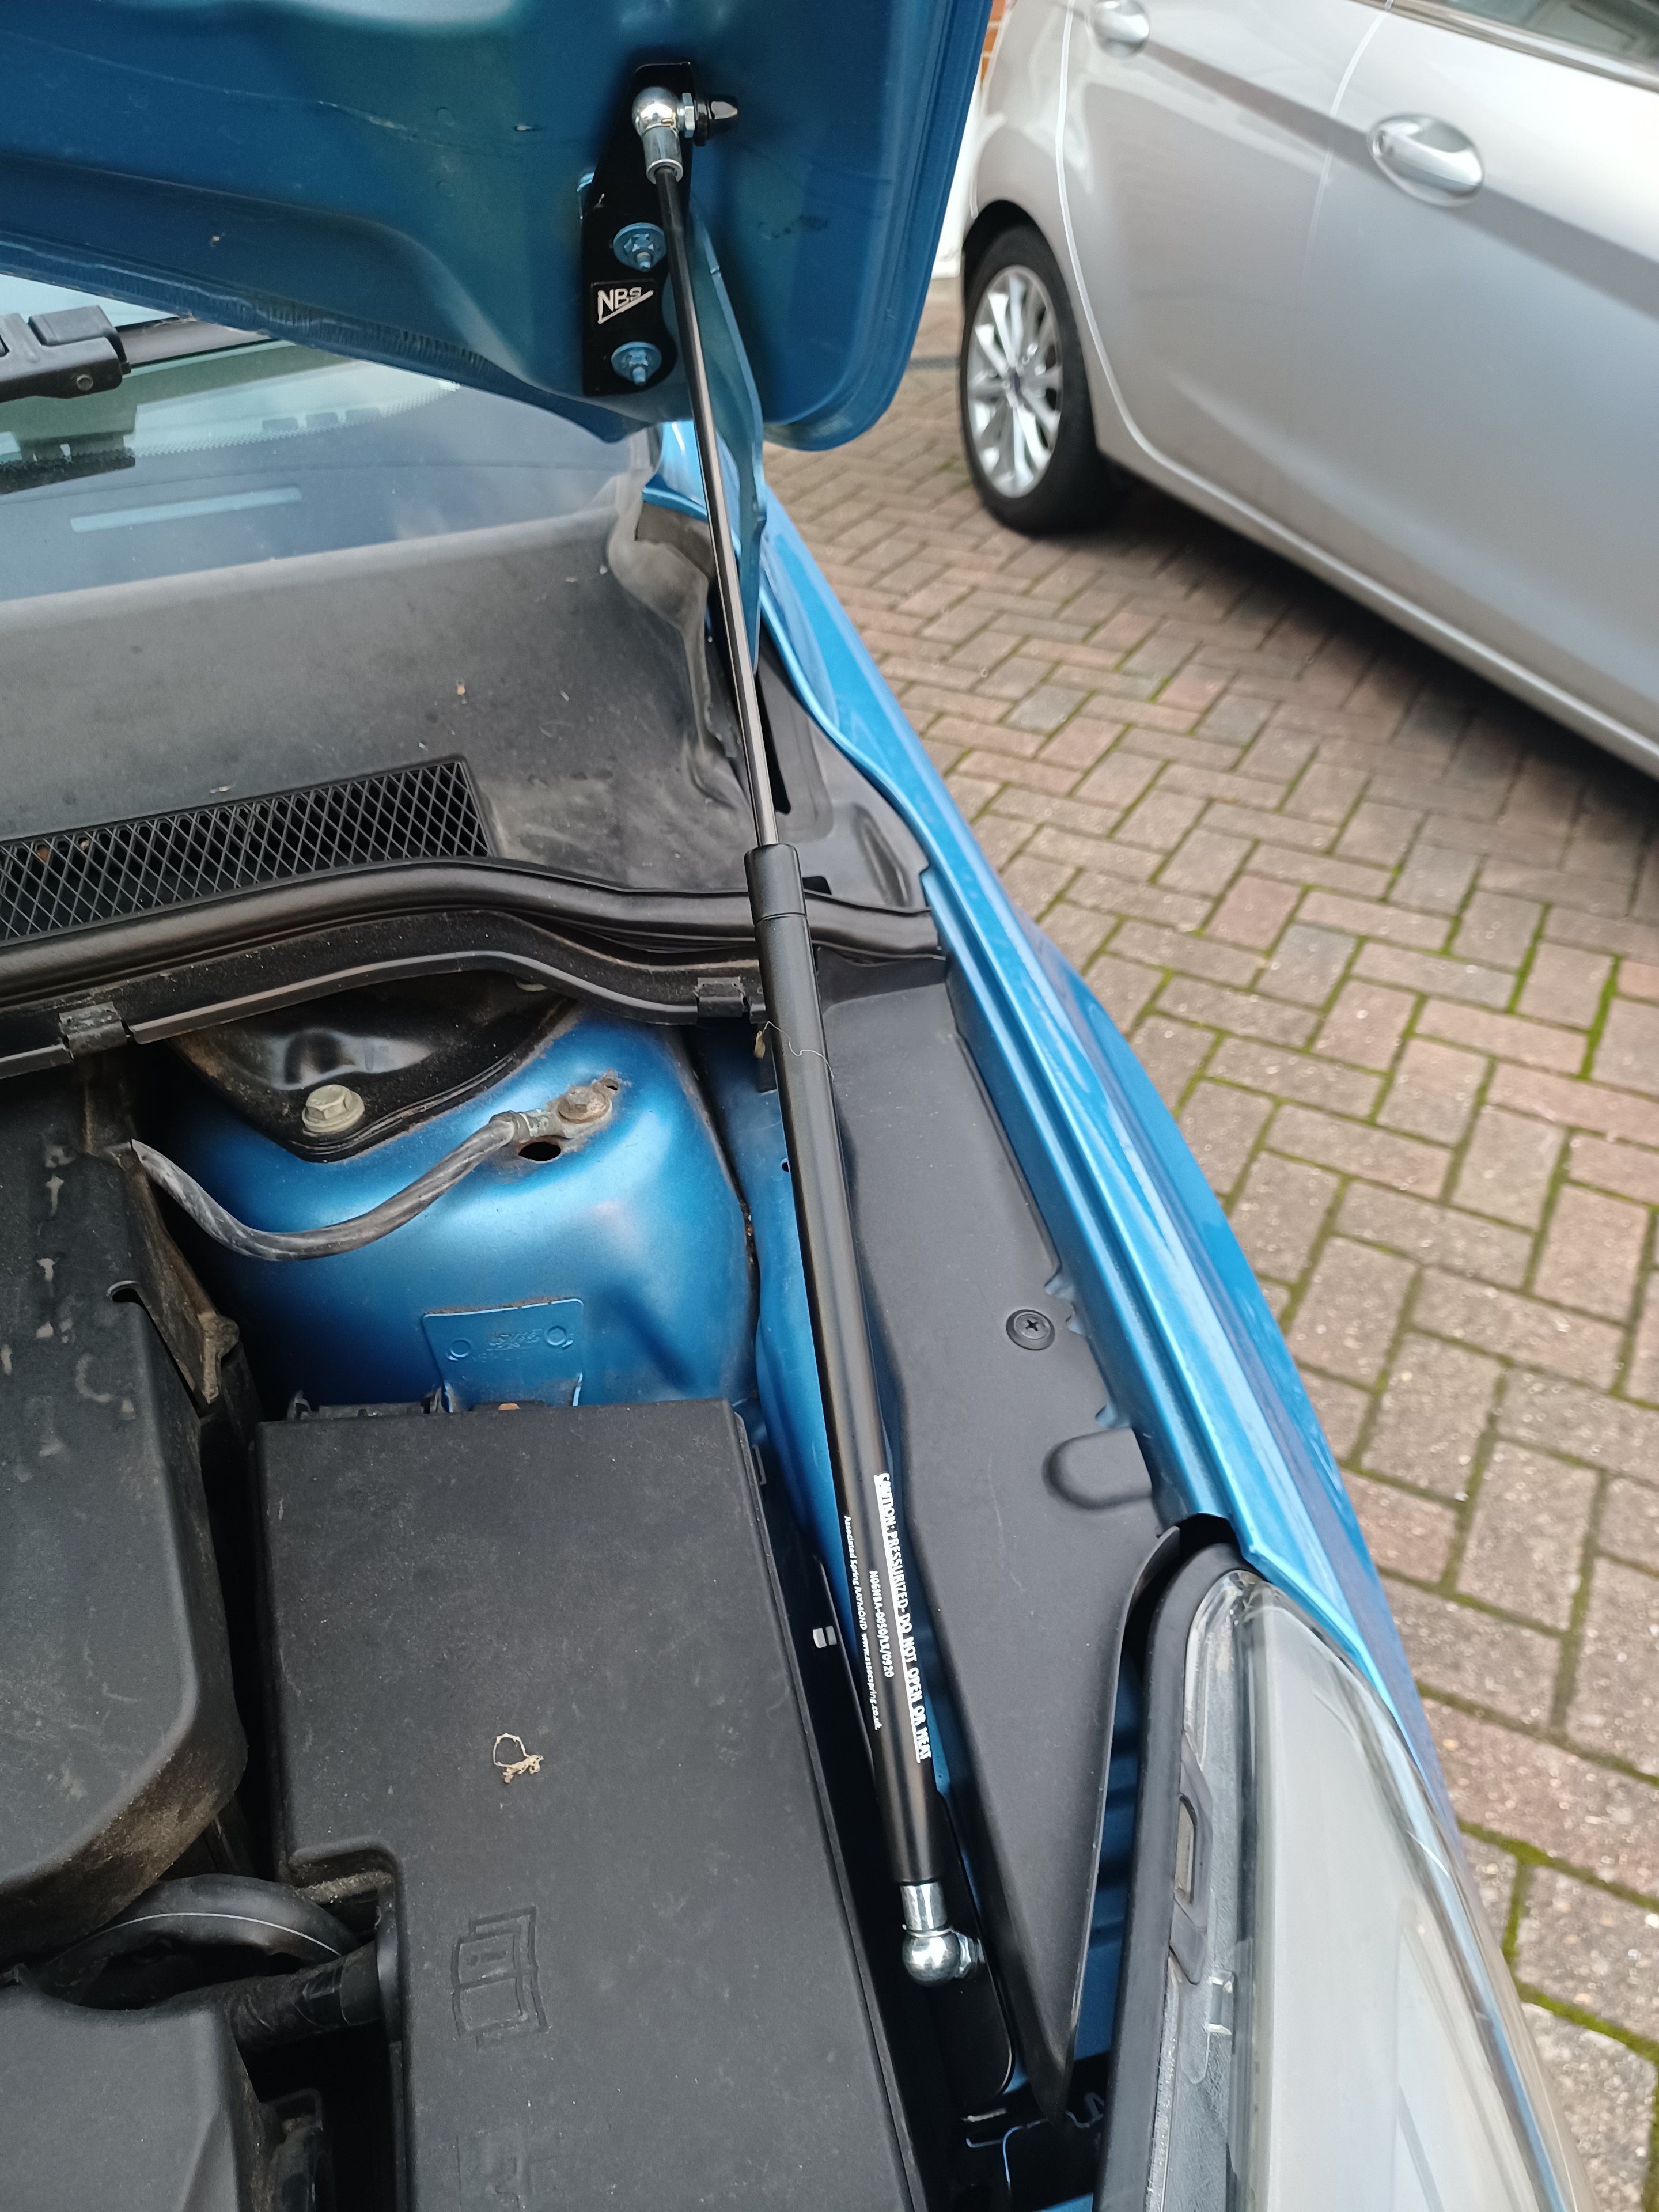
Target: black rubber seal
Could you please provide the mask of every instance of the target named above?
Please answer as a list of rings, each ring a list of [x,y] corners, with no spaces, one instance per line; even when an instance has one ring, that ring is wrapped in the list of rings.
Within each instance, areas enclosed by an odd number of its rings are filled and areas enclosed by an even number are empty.
[[[1157,2099],[1160,2038],[1174,1911],[1177,1813],[1182,1772],[1187,1644],[1200,1602],[1219,1579],[1242,1565],[1231,1545],[1214,1544],[1194,1554],[1175,1575],[1157,1606],[1148,1638],[1135,1844],[1115,2017],[1102,2166],[1094,2202],[1096,2212],[1145,2212]]]

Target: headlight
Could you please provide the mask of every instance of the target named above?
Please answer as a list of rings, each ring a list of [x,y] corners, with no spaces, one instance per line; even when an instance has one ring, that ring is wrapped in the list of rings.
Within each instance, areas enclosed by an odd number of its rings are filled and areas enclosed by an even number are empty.
[[[1115,2212],[1493,2212],[1591,2206],[1590,2193],[1554,2113],[1511,1984],[1450,1838],[1389,1714],[1352,1667],[1282,1594],[1213,1555],[1183,1570],[1162,1607],[1150,1654],[1141,1844],[1131,1907],[1102,2205]]]

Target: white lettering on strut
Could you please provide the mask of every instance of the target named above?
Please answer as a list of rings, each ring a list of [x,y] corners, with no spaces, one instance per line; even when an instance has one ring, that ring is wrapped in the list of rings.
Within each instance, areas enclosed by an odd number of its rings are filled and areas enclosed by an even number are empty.
[[[890,1587],[891,1591],[916,1762],[919,1765],[931,1761],[931,1742],[908,1602],[890,1474],[884,1472],[874,1477]]]
[[[874,1667],[856,1542],[850,1516],[844,1516],[843,1529],[849,1572],[849,1583],[854,1606],[873,1731],[879,1732],[883,1724],[874,1674]]]

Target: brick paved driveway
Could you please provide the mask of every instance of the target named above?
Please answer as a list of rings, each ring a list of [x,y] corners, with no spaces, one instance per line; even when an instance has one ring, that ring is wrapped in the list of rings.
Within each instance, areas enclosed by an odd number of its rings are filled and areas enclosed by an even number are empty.
[[[1652,2158],[1659,2009],[1659,788],[1240,538],[1146,489],[1091,535],[1035,545],[998,527],[971,494],[955,422],[953,303],[933,301],[896,404],[866,438],[831,455],[771,454],[768,469],[1016,898],[1085,970],[1180,1120],[1282,1318],[1389,1586],[1487,1901],[1607,2212],[1659,2212],[1659,2159]]]

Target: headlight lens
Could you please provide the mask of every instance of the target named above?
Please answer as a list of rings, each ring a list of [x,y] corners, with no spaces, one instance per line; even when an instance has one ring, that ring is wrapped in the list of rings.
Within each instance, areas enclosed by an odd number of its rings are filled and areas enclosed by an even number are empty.
[[[1557,2120],[1513,1990],[1462,1866],[1391,1717],[1364,1680],[1288,1599],[1250,1573],[1226,1573],[1199,1603],[1187,1641],[1183,1740],[1174,1841],[1175,1891],[1146,2202],[1150,2212],[1214,2212],[1239,2206],[1290,2212],[1494,2212],[1590,2205],[1589,2191]]]

